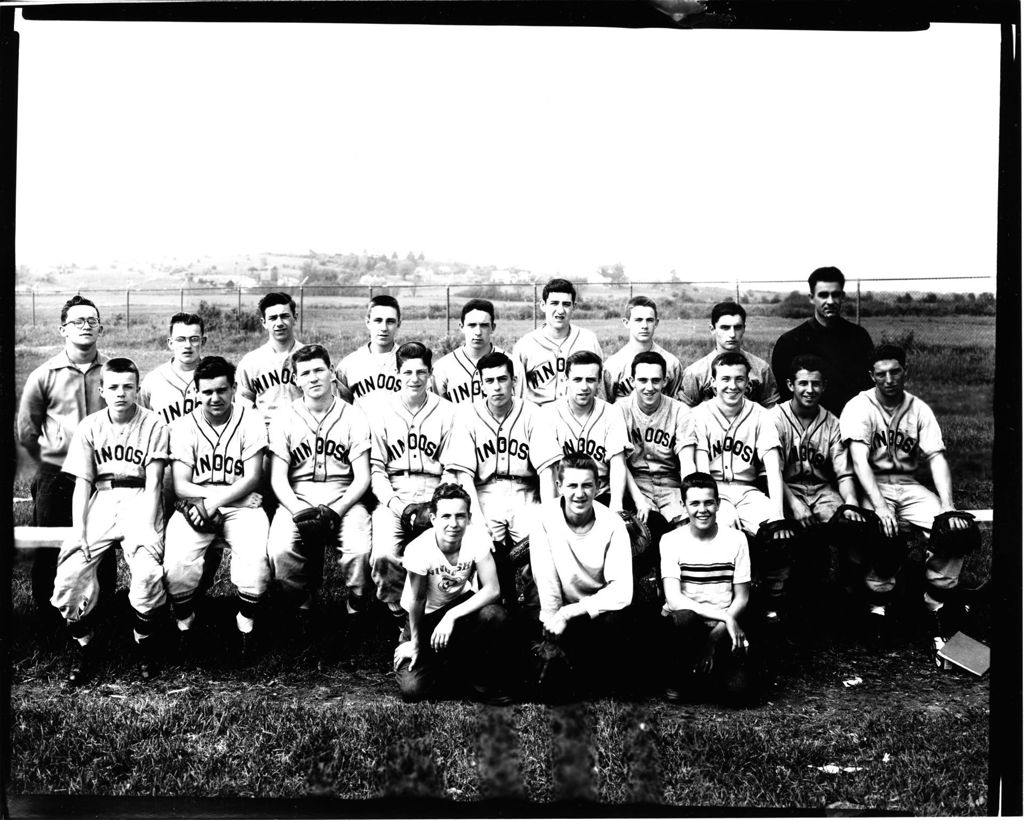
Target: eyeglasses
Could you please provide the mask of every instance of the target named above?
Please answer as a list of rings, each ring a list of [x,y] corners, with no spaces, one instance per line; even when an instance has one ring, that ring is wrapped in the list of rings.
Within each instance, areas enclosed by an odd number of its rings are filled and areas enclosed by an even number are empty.
[[[172,341],[177,344],[184,344],[186,341],[193,345],[198,345],[202,341],[202,337],[198,336],[192,336],[188,337],[180,336],[176,336],[178,337],[173,337]]]
[[[83,328],[87,326],[91,328],[99,325],[101,321],[97,318],[78,318],[65,322],[62,326],[72,325],[78,328]]]

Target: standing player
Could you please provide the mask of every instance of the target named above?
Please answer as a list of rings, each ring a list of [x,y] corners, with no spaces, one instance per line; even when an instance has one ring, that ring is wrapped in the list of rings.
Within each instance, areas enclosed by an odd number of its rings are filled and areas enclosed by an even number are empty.
[[[594,458],[598,471],[598,499],[615,512],[622,511],[627,480],[626,456],[632,447],[620,412],[598,397],[601,383],[602,364],[598,354],[584,350],[571,354],[565,364],[567,396],[545,407],[540,415],[538,445],[545,457],[537,466],[542,478],[542,487],[554,489],[555,452],[566,456],[572,453],[580,453]]]
[[[443,357],[434,365],[431,389],[439,395],[457,405],[474,401],[481,397],[481,378],[477,365],[482,357],[496,352],[504,355],[505,351],[492,345],[491,337],[496,324],[496,316],[493,303],[483,299],[471,299],[461,308],[460,327],[464,337],[464,344]],[[522,396],[524,379],[518,371],[513,377],[513,386],[516,396]]]
[[[350,614],[363,609],[369,582],[370,519],[366,507],[358,502],[370,485],[369,453],[371,436],[364,412],[332,395],[333,378],[329,354],[321,345],[311,344],[294,353],[292,364],[295,382],[304,395],[278,414],[271,424],[269,435],[272,458],[272,486],[285,515],[275,515],[270,530],[268,550],[275,578],[298,606],[301,619],[309,616],[321,581],[325,546],[333,546],[340,554],[339,562],[348,594],[347,607]],[[296,524],[317,509],[324,518],[312,524]]]
[[[454,405],[427,390],[430,381],[432,357],[431,351],[418,341],[399,346],[396,356],[401,391],[373,403],[373,412],[369,417],[371,436],[371,487],[379,503],[372,513],[371,575],[377,587],[377,597],[388,605],[393,614],[405,617],[399,601],[406,576],[401,561],[403,546],[409,534],[405,513],[408,505],[428,503],[441,480],[445,451],[449,445],[455,414]]]
[[[678,398],[692,408],[712,398],[714,376],[711,363],[722,353],[733,352],[742,354],[748,362],[749,370],[747,381],[747,398],[767,408],[774,406],[778,401],[779,397],[774,375],[767,362],[751,353],[743,350],[741,344],[745,331],[746,313],[743,307],[733,302],[721,302],[713,307],[711,315],[711,333],[716,348],[705,356],[688,366],[684,371]]]
[[[940,429],[929,405],[905,390],[906,358],[902,348],[888,344],[876,347],[871,356],[874,388],[860,393],[849,401],[840,418],[841,435],[848,444],[854,469],[870,507],[880,520],[884,536],[895,540],[900,530],[918,529],[929,537],[925,566],[926,586],[923,600],[932,617],[933,639],[936,652],[957,630],[963,610],[954,599],[965,554],[935,534],[933,527],[941,513],[955,513],[951,474]],[[867,568],[866,585],[874,600],[872,615],[885,619],[885,605],[895,585],[895,572],[880,572],[877,566]],[[922,486],[913,476],[923,460],[928,464],[937,494]],[[952,516],[948,525],[953,531],[974,529],[969,517]]]
[[[365,322],[369,335],[369,342],[344,357],[336,369],[336,377],[340,395],[348,402],[359,402],[372,395],[394,393],[400,389],[395,353],[397,332],[401,324],[401,314],[399,303],[392,295],[375,295],[370,301]]]
[[[563,396],[566,390],[567,360],[572,353],[580,351],[592,351],[600,361],[603,357],[601,347],[594,333],[586,328],[574,327],[570,322],[576,303],[576,290],[572,283],[564,279],[553,279],[546,284],[542,292],[545,323],[521,338],[514,346],[512,358],[518,362],[525,376],[524,397],[538,405],[548,404]],[[603,383],[596,387],[603,392]]]
[[[527,537],[538,507],[538,472],[541,465],[557,461],[562,454],[553,438],[548,437],[549,452],[543,452],[536,432],[541,411],[534,405],[513,395],[513,362],[503,352],[491,352],[477,362],[484,398],[458,408],[445,467],[456,475],[469,496],[475,521],[482,522],[493,543],[503,599],[508,607],[516,605],[515,573],[507,559],[509,547]],[[555,497],[553,479],[549,469],[546,473],[552,483],[544,492],[545,499]]]
[[[238,397],[259,410],[267,427],[273,413],[301,396],[301,392],[294,384],[290,364],[292,354],[304,345],[295,338],[294,332],[297,315],[295,303],[291,296],[282,292],[273,292],[265,295],[258,304],[263,326],[269,337],[267,343],[243,356],[237,367]]]
[[[234,366],[219,356],[202,358],[194,373],[200,406],[170,425],[170,452],[178,505],[166,528],[165,579],[185,655],[194,648],[195,599],[200,586],[204,555],[210,543],[220,534],[231,548],[230,574],[238,596],[236,623],[240,636],[241,657],[248,661],[255,652],[254,622],[270,578],[267,544],[269,525],[259,492],[267,440],[266,427],[255,408],[233,401],[236,386]]]
[[[108,407],[84,418],[74,432],[64,464],[64,472],[74,477],[72,534],[61,546],[51,602],[65,619],[74,640],[75,654],[67,682],[80,686],[89,676],[94,659],[92,614],[99,594],[97,568],[104,555],[119,541],[130,572],[129,599],[135,616],[134,631],[142,678],[147,681],[155,671],[152,634],[166,598],[163,582],[163,517],[161,507],[162,476],[168,453],[168,429],[158,415],[136,404],[139,379],[138,367],[129,359],[113,358],[102,365],[102,394]]]
[[[622,321],[629,334],[628,343],[604,362],[604,395],[610,403],[630,396],[633,392],[632,364],[637,354],[654,351],[659,354],[665,362],[665,371],[662,378],[661,393],[669,397],[675,397],[681,385],[683,368],[678,358],[655,342],[654,335],[659,322],[656,303],[647,296],[635,296],[626,303],[626,315]]]
[[[101,390],[102,368],[107,358],[97,350],[97,343],[103,332],[99,311],[91,300],[75,295],[62,306],[59,330],[65,349],[32,371],[23,388],[17,420],[18,440],[37,467],[30,486],[33,503],[33,527],[72,526],[72,497],[75,487],[74,478],[61,472],[69,444],[78,425],[85,416],[101,410],[105,405]],[[32,574],[32,595],[38,610],[48,616],[53,612],[50,603],[57,563],[57,551],[39,548],[33,555]],[[115,553],[108,551],[101,566],[102,586],[112,591],[116,581]]]
[[[141,406],[159,413],[166,424],[191,412],[197,404],[193,374],[202,356],[202,352],[207,340],[202,317],[196,314],[180,312],[171,316],[167,346],[171,353],[170,360],[160,365],[143,378],[139,392],[139,402]]]
[[[873,347],[870,336],[865,329],[842,318],[841,310],[845,295],[845,276],[835,266],[815,269],[808,279],[813,317],[779,336],[772,353],[772,369],[779,385],[782,399],[788,399],[791,393],[785,386],[789,364],[794,356],[801,354],[815,354],[826,362],[828,384],[821,400],[821,405],[838,417],[846,403],[860,391],[871,387],[869,358]]]

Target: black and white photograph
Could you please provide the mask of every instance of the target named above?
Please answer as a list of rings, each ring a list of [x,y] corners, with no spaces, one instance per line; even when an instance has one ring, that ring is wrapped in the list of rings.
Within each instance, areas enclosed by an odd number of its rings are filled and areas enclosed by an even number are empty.
[[[0,4],[0,94],[6,122],[11,283],[5,341],[12,447],[5,809],[10,816],[409,816],[1010,815],[1021,813],[1020,124],[1019,3],[908,5],[888,14],[872,4],[705,0],[349,3]]]

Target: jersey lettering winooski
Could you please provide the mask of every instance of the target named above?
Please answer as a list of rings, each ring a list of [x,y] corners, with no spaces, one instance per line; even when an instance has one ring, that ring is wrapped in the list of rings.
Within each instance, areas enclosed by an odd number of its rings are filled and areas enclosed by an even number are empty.
[[[329,481],[351,482],[353,476],[351,461],[370,449],[370,435],[368,422],[360,409],[336,399],[322,419],[316,420],[301,398],[275,417],[269,430],[270,451],[289,463],[289,480],[293,483],[297,481]]]
[[[691,440],[696,446],[696,450],[708,454],[711,473],[718,481],[753,483],[763,468],[763,457],[770,449],[779,449],[780,444],[774,420],[764,408],[744,398],[740,412],[732,419],[726,418],[712,400],[697,406],[692,415]]]
[[[901,405],[890,413],[878,401],[873,388],[860,393],[848,402],[840,417],[840,432],[844,442],[859,441],[868,445],[870,463],[875,471],[881,473],[914,473],[921,465],[922,457],[926,460],[945,449],[940,429],[931,408],[917,397],[906,391]]]
[[[389,394],[400,390],[395,349],[384,353],[372,353],[368,343],[344,357],[337,367],[335,373],[340,386],[350,389],[354,400],[358,402],[378,392]]]
[[[579,420],[572,413],[567,400],[563,400],[543,409],[539,423],[541,434],[538,438],[538,445],[549,452],[557,449],[559,458],[549,459],[540,465],[540,469],[567,455],[575,452],[589,455],[597,462],[599,474],[599,494],[607,490],[609,481],[610,460],[619,453],[628,453],[631,447],[622,414],[601,399],[595,399],[594,407],[586,418]],[[552,448],[550,442],[552,436],[556,442],[556,447]]]
[[[455,412],[451,403],[431,393],[427,393],[424,405],[414,413],[407,411],[398,395],[375,404],[370,419],[371,441],[371,465],[376,470],[385,470],[390,475],[402,473],[414,473],[440,476],[443,470],[441,459],[451,435]]]
[[[184,373],[175,368],[171,362],[166,362],[148,374],[141,382],[139,393],[139,405],[159,413],[167,424],[190,413],[198,404],[197,393],[191,372]]]
[[[168,456],[168,438],[167,427],[157,413],[138,406],[132,419],[122,424],[116,424],[110,419],[109,411],[105,409],[89,415],[79,425],[72,439],[63,469],[68,474],[95,482],[102,479],[121,478],[145,479],[147,465],[155,460],[166,460]]]
[[[817,416],[804,428],[788,402],[776,406],[770,411],[775,420],[783,455],[783,477],[786,482],[808,484],[833,484],[839,479],[852,475],[847,450],[842,441],[838,419],[823,407],[819,407]]]
[[[514,398],[512,407],[504,419],[497,421],[487,407],[485,399],[458,409],[446,466],[476,475],[476,484],[482,484],[494,478],[531,478],[542,465],[560,459],[562,453],[556,448],[546,454],[531,445],[534,441],[540,411],[533,404]]]
[[[226,423],[219,430],[208,422],[201,407],[170,425],[170,447],[171,459],[188,465],[193,468],[192,482],[196,484],[231,484],[244,476],[245,461],[266,448],[268,443],[266,426],[255,410],[234,404],[231,413]]]
[[[679,480],[680,462],[679,455],[689,442],[689,427],[692,411],[684,404],[662,395],[660,406],[649,415],[640,408],[636,393],[615,406],[620,407],[633,448],[626,461],[633,474],[672,475]]]
[[[520,338],[513,348],[513,358],[517,359],[523,370],[525,380],[524,397],[538,405],[547,404],[564,395],[566,387],[565,361],[572,353],[582,350],[589,350],[603,358],[600,345],[594,333],[586,328],[572,327],[566,338],[558,342],[549,338],[541,327]],[[599,385],[601,398],[604,391],[603,382]]]
[[[293,376],[290,366],[291,355],[305,345],[296,339],[291,348],[284,352],[278,353],[269,342],[244,356],[237,367],[236,378],[239,394],[244,400],[253,402],[260,411],[267,424],[273,412],[297,398],[301,397],[301,391],[293,382]]]

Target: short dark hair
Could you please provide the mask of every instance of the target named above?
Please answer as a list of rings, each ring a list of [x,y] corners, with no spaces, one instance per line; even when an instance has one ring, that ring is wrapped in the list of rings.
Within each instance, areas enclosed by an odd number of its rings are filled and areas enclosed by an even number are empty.
[[[305,362],[316,359],[322,359],[328,368],[332,367],[330,356],[326,348],[318,344],[306,344],[292,354],[291,359],[292,371],[295,372],[299,363]]]
[[[722,316],[729,315],[739,315],[745,326],[746,321],[746,312],[744,308],[736,302],[730,301],[720,302],[713,306],[711,314],[711,322],[712,326],[716,325],[718,321]]]
[[[428,370],[432,369],[432,351],[420,342],[406,342],[398,347],[396,354],[396,366],[400,370],[405,361],[416,359],[421,359],[426,365]]]
[[[297,316],[297,310],[296,305],[293,299],[289,294],[282,292],[270,292],[263,296],[258,303],[258,309],[261,317],[265,319],[267,309],[276,305],[288,305],[293,316]]]
[[[78,293],[63,304],[60,316],[60,321],[62,325],[66,323],[69,310],[73,307],[80,306],[92,307],[97,312],[97,318],[100,318],[100,313],[94,302],[87,298],[83,297]]]
[[[897,345],[885,343],[877,346],[873,349],[870,359],[870,363],[873,367],[875,363],[881,360],[896,360],[902,367],[906,367],[906,354],[904,349]]]
[[[235,384],[235,365],[220,356],[206,356],[201,359],[194,372],[193,380],[197,389],[201,380],[210,380],[225,376],[230,384]]]
[[[542,291],[542,301],[546,301],[550,293],[567,293],[571,295],[574,304],[577,298],[577,294],[575,286],[568,280],[561,278],[555,278],[547,282]]]
[[[111,373],[134,373],[137,387],[140,380],[140,372],[138,367],[134,361],[125,357],[113,357],[104,362],[102,369],[102,374]]]
[[[588,350],[580,350],[573,353],[566,359],[565,366],[565,372],[567,377],[573,365],[597,365],[599,369],[598,372],[599,379],[603,371],[603,363],[601,357],[592,351]]]
[[[496,322],[496,313],[494,305],[490,300],[473,298],[467,301],[463,306],[460,313],[460,324],[464,323],[465,318],[468,313],[474,310],[485,312],[490,316],[492,325]]]
[[[436,487],[430,500],[430,512],[436,515],[437,511],[438,502],[442,500],[456,499],[465,501],[468,512],[471,507],[471,503],[469,494],[463,487],[456,483],[449,482],[440,484]]]
[[[644,295],[638,295],[629,299],[626,304],[625,314],[625,318],[629,319],[632,309],[639,307],[645,307],[652,308],[655,312],[655,316],[657,319],[657,306],[655,301],[649,297]]]
[[[808,278],[809,289],[811,294],[815,292],[817,284],[822,281],[831,282],[838,282],[842,288],[845,288],[845,278],[842,272],[836,267],[830,266],[816,268]]]
[[[477,363],[476,368],[477,372],[482,375],[484,369],[491,368],[502,367],[506,368],[510,378],[514,378],[514,368],[512,360],[505,354],[499,351],[492,351],[480,358]]]
[[[713,491],[715,500],[720,500],[719,490],[717,482],[712,475],[702,472],[694,472],[682,479],[681,486],[681,496],[685,505],[687,492],[690,488],[709,489]]]
[[[595,483],[599,483],[599,471],[598,466],[595,460],[587,454],[578,452],[574,452],[567,455],[558,463],[557,470],[557,479],[560,484],[564,477],[565,470],[570,469],[578,469],[589,470],[593,475]]]
[[[630,375],[635,378],[637,366],[641,364],[651,364],[660,365],[662,372],[662,378],[666,377],[667,365],[665,358],[658,352],[652,350],[642,352],[637,354],[632,361]]]
[[[801,354],[794,357],[790,362],[787,371],[787,377],[791,379],[795,379],[797,372],[803,370],[810,372],[816,371],[822,374],[823,379],[828,379],[828,374],[827,365],[824,359],[817,355],[813,354]]]
[[[197,313],[179,312],[172,315],[169,324],[169,336],[173,331],[174,324],[192,325],[196,325],[200,326],[201,334],[205,335],[205,324],[203,318]]]
[[[719,354],[712,360],[711,367],[711,371],[713,379],[717,374],[717,368],[720,366],[745,366],[749,377],[750,367],[749,361],[743,354],[738,351],[726,351]]]
[[[375,307],[388,307],[394,309],[397,315],[398,321],[401,322],[401,310],[398,302],[396,298],[388,294],[379,294],[372,297],[368,303],[367,318],[371,310]]]

